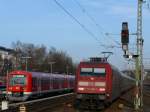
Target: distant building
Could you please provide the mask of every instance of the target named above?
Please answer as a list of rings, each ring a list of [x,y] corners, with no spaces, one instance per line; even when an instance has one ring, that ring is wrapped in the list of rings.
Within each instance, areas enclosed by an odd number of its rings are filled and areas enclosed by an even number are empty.
[[[15,50],[8,48],[7,48],[0,46],[0,55],[2,59],[7,59],[5,58],[9,59],[14,56],[11,54],[14,54]]]
[[[13,67],[15,60],[15,58],[13,54],[16,52],[12,49],[7,48],[0,46],[0,76],[6,76],[7,72],[9,72]]]

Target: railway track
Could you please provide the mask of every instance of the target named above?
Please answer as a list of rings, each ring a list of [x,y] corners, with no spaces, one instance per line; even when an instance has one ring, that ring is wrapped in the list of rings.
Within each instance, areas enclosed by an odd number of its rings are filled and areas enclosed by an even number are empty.
[[[58,112],[91,112],[87,110],[77,110],[73,107],[75,96],[75,94],[73,93],[68,93],[70,94],[66,94],[55,96],[50,97],[46,98],[38,99],[30,101],[15,103],[9,104],[9,110],[3,111],[4,112],[20,112],[19,109],[21,106],[25,106],[26,110],[26,112]],[[100,112],[122,112],[122,109],[118,109],[118,105],[121,104],[122,104],[126,105],[123,110],[123,111],[128,112],[132,112],[132,105],[129,105],[134,103],[129,101],[133,101],[133,98],[132,100],[130,99],[134,97],[132,93],[133,93],[133,90],[130,91],[132,92],[128,92],[123,95],[118,100],[114,102],[107,108],[101,111],[97,111]],[[144,85],[144,97],[146,97],[146,99],[150,97],[150,86],[148,85]],[[65,110],[69,110],[70,111],[65,111]],[[146,112],[150,111],[148,110],[149,111],[144,111]],[[71,106],[71,107],[68,106],[72,105]],[[147,100],[146,103],[148,102]],[[145,108],[147,108],[146,106]]]
[[[9,104],[9,110],[3,111],[4,112],[20,112],[19,109],[21,105],[24,105],[26,107],[26,111],[25,112],[58,112],[92,112],[89,110],[80,110],[76,109],[73,107],[75,95],[74,93],[70,93],[68,94],[61,95],[45,98],[39,99],[30,101],[17,103]],[[130,102],[134,100],[130,98],[132,97],[133,99],[133,91],[135,90],[132,90],[126,93],[121,97],[117,100],[112,103],[109,107],[103,110],[95,111],[98,112],[133,112],[133,102]],[[144,86],[144,93],[145,93],[146,90],[146,94],[149,92],[150,88],[146,86],[145,88]],[[117,107],[121,104],[122,104],[125,106],[121,109],[120,109]],[[149,107],[144,107],[146,108],[145,111],[143,112],[149,112],[149,110],[146,110]],[[147,105],[149,101],[146,101],[145,106]],[[145,97],[145,95],[147,100],[147,96],[144,94],[144,98]],[[148,97],[149,99],[149,96]]]
[[[72,102],[75,96],[74,93],[68,93],[70,94],[65,94],[51,97],[39,99],[30,101],[15,103],[9,104],[9,109],[1,112],[18,112],[22,107],[25,108],[26,111],[24,112],[41,112],[49,110],[52,108],[57,107],[57,106],[66,102]]]
[[[130,98],[134,96],[131,96],[133,92],[133,90],[129,90],[131,91],[127,91],[126,93],[123,93],[125,94],[119,97],[121,98],[119,98],[114,101],[108,106],[102,109],[95,109],[97,108],[93,109],[82,108],[76,107],[76,109],[73,105],[75,104],[73,104],[74,102],[71,104],[69,103],[63,106],[58,105],[60,106],[54,108],[50,111],[46,111],[49,112],[133,112],[133,106],[131,100],[134,100]],[[122,105],[124,106],[121,108],[119,108],[120,103]]]

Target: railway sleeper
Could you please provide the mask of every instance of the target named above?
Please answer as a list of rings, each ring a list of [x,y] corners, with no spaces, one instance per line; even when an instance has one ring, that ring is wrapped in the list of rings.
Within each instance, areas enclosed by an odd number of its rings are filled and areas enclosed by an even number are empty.
[[[104,101],[92,99],[86,99],[82,100],[76,100],[76,102],[75,107],[81,109],[88,109],[97,110],[104,109]]]

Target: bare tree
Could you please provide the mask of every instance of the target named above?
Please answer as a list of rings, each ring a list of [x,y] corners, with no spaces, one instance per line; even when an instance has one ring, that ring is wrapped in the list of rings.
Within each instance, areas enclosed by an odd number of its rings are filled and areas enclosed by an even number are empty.
[[[13,42],[12,45],[12,46],[16,51],[17,52],[16,56],[18,60],[18,62],[23,69],[24,67],[24,60],[21,60],[22,55],[23,56],[27,56],[32,57],[27,61],[30,63],[28,63],[30,70],[32,67],[32,70],[37,71],[46,72],[50,72],[50,67],[49,62],[55,62],[55,64],[53,64],[53,72],[62,73],[67,73],[66,67],[68,66],[69,67],[68,69],[70,73],[75,73],[75,69],[76,67],[72,60],[72,59],[66,52],[62,51],[58,51],[56,48],[52,47],[51,48],[47,50],[47,48],[43,45],[36,45],[28,43],[23,43],[19,41],[15,42],[17,43]]]

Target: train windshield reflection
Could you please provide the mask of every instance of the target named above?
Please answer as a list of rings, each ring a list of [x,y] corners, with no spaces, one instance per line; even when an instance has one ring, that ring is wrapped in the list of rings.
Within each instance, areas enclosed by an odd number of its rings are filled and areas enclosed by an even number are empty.
[[[10,80],[10,85],[13,85],[11,86],[16,85],[22,85],[22,86],[26,85],[26,76],[22,75],[13,75],[13,76]]]
[[[81,68],[80,73],[81,76],[100,76],[105,77],[106,73],[106,72],[105,68]]]

